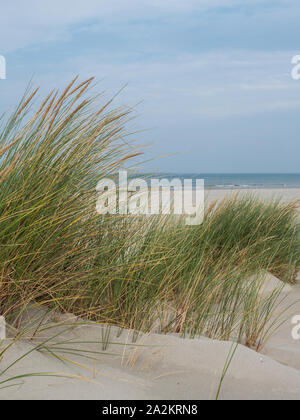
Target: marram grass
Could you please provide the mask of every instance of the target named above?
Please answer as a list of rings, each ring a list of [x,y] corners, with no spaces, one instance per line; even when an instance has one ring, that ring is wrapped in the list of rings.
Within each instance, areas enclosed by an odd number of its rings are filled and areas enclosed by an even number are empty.
[[[235,197],[210,205],[206,210],[203,224],[199,226],[185,226],[184,221],[171,216],[135,217],[100,216],[95,212],[97,182],[100,178],[113,176],[119,168],[138,153],[124,138],[127,134],[124,127],[130,115],[127,109],[111,110],[111,103],[102,104],[96,108],[99,99],[87,96],[92,79],[79,84],[75,78],[62,93],[52,91],[37,107],[35,100],[36,92],[25,97],[11,116],[2,119],[0,135],[0,312],[14,328],[18,328],[27,309],[35,302],[46,305],[51,311],[70,312],[85,319],[107,324],[107,330],[103,330],[103,349],[108,348],[110,325],[135,330],[134,340],[140,332],[170,332],[193,337],[201,335],[222,340],[233,339],[258,349],[263,345],[270,330],[272,315],[280,300],[280,290],[265,296],[261,294],[262,280],[259,276],[262,270],[267,270],[286,282],[293,283],[300,266],[300,232],[297,203],[265,202],[254,196]],[[257,276],[257,282],[248,279]]]
[[[0,265],[1,273],[0,302],[1,314],[8,316],[13,313],[21,314],[29,301],[36,300],[50,301],[58,307],[64,308],[69,299],[74,302],[77,285],[90,282],[92,261],[96,255],[95,239],[98,235],[99,224],[95,209],[96,194],[95,189],[97,182],[101,177],[111,175],[128,157],[137,154],[122,140],[126,133],[123,127],[129,116],[129,110],[108,110],[109,103],[96,108],[96,98],[89,98],[86,93],[92,81],[91,79],[76,85],[75,78],[61,94],[53,91],[38,106],[35,112],[33,102],[36,92],[24,98],[13,114],[3,122],[0,134],[0,173],[1,177],[0,194]]]

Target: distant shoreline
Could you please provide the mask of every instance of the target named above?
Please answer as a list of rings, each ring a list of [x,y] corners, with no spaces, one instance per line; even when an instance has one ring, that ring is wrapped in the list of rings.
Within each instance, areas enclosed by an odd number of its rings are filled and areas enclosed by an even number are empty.
[[[300,173],[296,174],[277,174],[273,173],[265,174],[254,173],[250,174],[245,173],[241,174],[237,173],[233,174],[225,173],[208,173],[210,174],[202,173],[158,173],[152,172],[154,173],[139,173],[131,175],[132,178],[141,177],[147,180],[154,179],[166,179],[170,181],[174,179],[180,179],[182,182],[186,179],[191,179],[194,181],[197,179],[204,179],[205,189],[228,190],[244,190],[255,189],[259,190],[264,189],[291,189],[300,188]]]
[[[300,192],[300,185],[298,186],[270,186],[266,185],[268,186],[252,186],[244,187],[240,186],[226,187],[227,186],[222,187],[210,186],[205,186],[205,190],[210,190],[233,191],[237,191],[242,190],[240,191],[253,190],[299,190]]]

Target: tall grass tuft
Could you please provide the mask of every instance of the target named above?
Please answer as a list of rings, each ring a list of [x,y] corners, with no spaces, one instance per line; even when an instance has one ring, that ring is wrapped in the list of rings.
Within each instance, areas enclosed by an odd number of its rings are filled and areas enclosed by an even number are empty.
[[[199,226],[187,227],[184,222],[171,217],[139,219],[117,221],[106,240],[102,235],[98,246],[99,252],[98,261],[95,267],[99,281],[95,281],[88,306],[92,310],[91,315],[118,325],[147,332],[153,329],[166,333],[171,332],[193,337],[202,335],[223,340],[235,339],[239,342],[258,349],[263,345],[274,312],[282,299],[281,290],[284,284],[270,293],[263,293],[265,277],[261,274],[267,270],[285,281],[293,282],[300,261],[298,209],[296,203],[265,202],[253,196],[228,199],[207,208],[203,224]],[[119,233],[124,228],[125,234]]]
[[[14,112],[2,122],[0,134],[0,282],[0,313],[16,323],[20,322],[23,312],[31,301],[43,301],[63,310],[71,308],[75,301],[82,297],[77,293],[83,283],[89,288],[92,264],[97,251],[94,247],[96,238],[99,234],[99,224],[95,209],[96,194],[95,189],[98,180],[115,172],[121,164],[136,153],[122,140],[126,134],[124,126],[131,112],[127,109],[109,110],[110,102],[97,106],[98,97],[89,97],[88,91],[93,79],[78,83],[76,77],[62,92],[52,91],[36,108],[35,104],[36,90],[24,97]]]

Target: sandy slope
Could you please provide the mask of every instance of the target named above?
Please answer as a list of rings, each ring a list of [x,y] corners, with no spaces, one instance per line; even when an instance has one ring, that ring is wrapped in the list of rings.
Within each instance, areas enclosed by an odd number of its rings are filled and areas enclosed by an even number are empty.
[[[298,283],[293,289],[291,293],[287,296],[280,306],[277,312],[283,311],[290,306],[284,316],[288,321],[277,331],[272,336],[266,345],[262,352],[263,353],[282,363],[300,370],[300,341],[295,341],[292,336],[291,332],[294,326],[291,322],[294,315],[300,315],[300,284]],[[299,393],[299,399],[300,397],[300,391]]]
[[[83,349],[92,352],[102,352],[101,339],[102,325],[81,325],[76,322],[72,328],[46,345],[65,359],[71,359],[73,363],[68,363],[64,360],[60,360],[47,353],[42,353],[35,350],[14,366],[3,376],[6,378],[25,373],[46,372],[73,375],[73,378],[39,377],[12,381],[21,385],[0,390],[0,399],[181,399],[211,399],[215,397],[218,384],[227,356],[231,348],[231,343],[215,341],[202,338],[193,340],[180,338],[174,335],[164,336],[156,334],[149,336],[141,336],[137,342],[138,346],[132,346],[132,332],[124,330],[119,338],[115,327],[111,330],[110,341],[117,344],[110,344],[106,352],[97,355],[97,360],[90,360],[84,357],[66,352]],[[299,356],[300,342],[291,339],[291,326],[288,322],[272,339],[264,351],[267,355],[262,355],[239,345],[224,382],[220,399],[300,399],[300,373]],[[33,348],[33,342],[23,340],[15,344],[5,355],[1,363],[2,369]],[[293,289],[289,299],[300,297],[300,285]],[[51,335],[64,330],[64,325],[51,330]],[[82,345],[77,341],[94,342]],[[299,303],[293,312],[300,311]],[[277,363],[271,356],[283,363]],[[54,345],[54,341],[64,343]]]

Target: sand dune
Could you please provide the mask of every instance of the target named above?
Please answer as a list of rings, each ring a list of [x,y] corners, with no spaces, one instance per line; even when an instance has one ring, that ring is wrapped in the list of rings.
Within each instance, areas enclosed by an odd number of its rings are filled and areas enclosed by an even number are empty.
[[[38,339],[40,341],[60,332],[56,338],[45,344],[43,352],[34,349],[37,343],[37,338],[33,340],[25,339],[19,340],[6,351],[0,365],[2,371],[14,361],[27,353],[29,353],[0,377],[0,381],[19,375],[42,372],[56,373],[59,377],[43,376],[16,379],[0,386],[15,385],[0,390],[0,399],[101,399],[214,399],[225,363],[233,344],[229,342],[221,342],[203,338],[193,339],[183,339],[176,335],[140,335],[136,345],[132,345],[132,331],[124,330],[119,338],[117,328],[111,328],[108,349],[104,352],[101,343],[104,331],[103,326],[94,324],[84,325],[78,319],[65,317],[58,319],[65,324],[46,331]],[[219,399],[300,399],[300,341],[293,340],[291,319],[293,315],[300,315],[300,283],[295,286],[285,288],[283,295],[284,300],[277,313],[281,312],[286,306],[291,306],[285,315],[287,321],[270,339],[261,354],[239,344],[224,381]],[[281,195],[284,200],[295,200],[300,198],[300,189],[258,190],[256,192],[267,198]],[[207,200],[219,199],[236,191],[212,190],[207,193]],[[12,342],[7,340],[1,343],[2,347]],[[51,352],[55,352],[60,358],[54,357]],[[36,316],[31,312],[29,320]]]
[[[102,354],[96,354],[91,352],[102,352],[101,340],[103,327],[95,324],[83,325],[78,321],[73,324],[71,329],[50,342],[46,345],[64,359],[59,360],[48,353],[34,350],[5,374],[6,378],[26,373],[47,372],[70,376],[69,378],[45,376],[19,379],[7,384],[16,383],[20,385],[0,390],[2,399],[99,399],[214,399],[227,356],[232,348],[232,343],[209,340],[204,338],[194,339],[183,339],[174,334],[166,336],[157,334],[141,335],[137,342],[138,346],[132,345],[132,331],[124,330],[119,338],[117,328],[112,328],[109,340],[116,344],[109,344],[108,349]],[[224,381],[219,399],[300,399],[300,342],[292,339],[291,332],[292,326],[287,322],[269,342],[262,355],[241,345],[237,349]],[[19,357],[34,348],[36,341],[23,340],[16,343],[6,352],[1,364],[2,369]],[[289,304],[300,298],[300,286],[296,285],[287,298]],[[90,352],[89,356],[98,356],[96,361],[74,354],[83,349]],[[288,318],[295,313],[300,313],[300,302],[288,314]],[[64,330],[66,326],[62,325],[51,330],[51,335]]]

